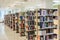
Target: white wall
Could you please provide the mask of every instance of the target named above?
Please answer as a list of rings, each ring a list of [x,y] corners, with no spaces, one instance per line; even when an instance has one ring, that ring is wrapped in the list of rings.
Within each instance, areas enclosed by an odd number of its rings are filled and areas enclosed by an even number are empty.
[[[2,10],[0,10],[0,21],[4,20],[4,11]]]
[[[5,9],[0,9],[0,22],[4,20],[4,15],[7,14],[7,10]]]

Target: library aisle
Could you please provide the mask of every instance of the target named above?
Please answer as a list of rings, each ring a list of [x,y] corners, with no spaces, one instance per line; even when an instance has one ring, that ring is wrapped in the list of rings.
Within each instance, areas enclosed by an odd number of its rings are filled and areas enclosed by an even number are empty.
[[[0,23],[0,40],[26,40],[22,37],[20,38],[19,34],[14,32],[15,31],[13,31],[8,27],[5,26],[4,23]]]
[[[0,3],[0,40],[60,40],[60,3],[59,5],[60,1],[58,0],[1,0]]]

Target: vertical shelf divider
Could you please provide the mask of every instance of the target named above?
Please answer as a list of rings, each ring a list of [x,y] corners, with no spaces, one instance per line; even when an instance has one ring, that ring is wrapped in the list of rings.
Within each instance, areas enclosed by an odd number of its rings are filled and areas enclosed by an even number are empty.
[[[36,26],[37,36],[37,40],[38,40],[38,9],[36,9]]]

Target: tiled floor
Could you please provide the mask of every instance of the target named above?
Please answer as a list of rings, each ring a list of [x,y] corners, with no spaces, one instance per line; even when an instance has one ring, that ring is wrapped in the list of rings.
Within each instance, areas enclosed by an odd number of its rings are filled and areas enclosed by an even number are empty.
[[[0,40],[26,40],[26,38],[24,37],[20,37],[19,33],[17,33],[8,27],[6,26],[2,23],[0,23]]]

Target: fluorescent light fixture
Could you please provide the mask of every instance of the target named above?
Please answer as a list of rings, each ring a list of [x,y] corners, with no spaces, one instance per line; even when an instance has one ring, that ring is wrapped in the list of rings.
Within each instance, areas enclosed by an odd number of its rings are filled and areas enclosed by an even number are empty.
[[[42,6],[40,5],[42,4],[37,4],[38,7]]]
[[[59,5],[60,3],[60,2],[56,2],[52,5]]]
[[[25,10],[32,10],[32,11],[36,8],[33,6],[29,6],[31,7],[25,7]]]
[[[16,12],[20,12],[22,10],[20,9]]]
[[[12,7],[13,7],[17,4],[13,4],[11,5],[9,6]]]
[[[18,4],[16,5],[20,4],[24,4],[26,2],[15,1],[15,4]]]
[[[53,2],[60,2],[60,0],[53,0]]]
[[[60,0],[53,0],[53,5],[59,5],[60,4]]]
[[[20,5],[25,3],[26,2],[22,2],[17,1],[9,6],[11,7],[13,8],[15,5]]]

